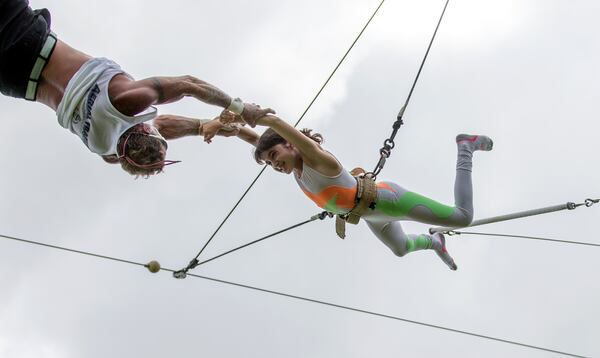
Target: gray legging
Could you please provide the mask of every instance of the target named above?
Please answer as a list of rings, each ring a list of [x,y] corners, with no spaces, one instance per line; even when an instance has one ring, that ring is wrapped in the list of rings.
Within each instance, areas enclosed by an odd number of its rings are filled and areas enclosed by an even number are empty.
[[[473,218],[473,194],[471,174],[472,166],[472,151],[480,149],[471,144],[459,144],[456,174],[454,189],[455,207],[448,206],[413,192],[407,190],[392,182],[377,182],[378,192],[378,198],[375,210],[366,213],[363,218],[373,233],[399,257],[416,250],[432,248],[431,236],[424,234],[419,235],[405,234],[399,220],[411,220],[429,224],[460,227],[469,225]]]

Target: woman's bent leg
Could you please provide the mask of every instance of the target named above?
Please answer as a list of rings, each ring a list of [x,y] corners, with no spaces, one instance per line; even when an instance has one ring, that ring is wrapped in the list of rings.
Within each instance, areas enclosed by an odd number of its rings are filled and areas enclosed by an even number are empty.
[[[452,270],[456,270],[456,265],[451,257],[446,250],[444,237],[440,233],[432,236],[425,234],[418,235],[410,234],[405,234],[401,226],[400,222],[396,221],[386,222],[371,222],[365,220],[372,232],[396,255],[401,257],[411,252],[421,250],[426,250],[430,249],[435,250],[438,255]]]

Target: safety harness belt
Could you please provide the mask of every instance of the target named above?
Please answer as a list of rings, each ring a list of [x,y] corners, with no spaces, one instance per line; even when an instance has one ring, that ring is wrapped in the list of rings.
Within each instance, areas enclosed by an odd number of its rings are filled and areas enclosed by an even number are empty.
[[[375,181],[369,176],[369,177],[363,175],[361,176],[355,176],[357,183],[357,192],[355,201],[355,205],[350,212],[336,216],[336,232],[339,237],[343,239],[345,238],[345,226],[346,222],[357,225],[361,217],[369,208],[374,209],[377,199],[377,189]]]

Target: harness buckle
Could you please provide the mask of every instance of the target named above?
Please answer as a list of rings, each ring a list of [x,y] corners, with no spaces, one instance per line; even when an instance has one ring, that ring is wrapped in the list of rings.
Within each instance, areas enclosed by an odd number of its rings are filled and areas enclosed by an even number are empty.
[[[357,183],[357,192],[355,200],[355,206],[348,213],[336,216],[336,232],[338,236],[343,239],[345,238],[345,226],[346,222],[356,225],[360,220],[361,216],[369,209],[374,209],[377,198],[377,188],[373,177],[369,176],[361,175],[362,173],[355,176]],[[350,173],[356,173],[356,169]]]

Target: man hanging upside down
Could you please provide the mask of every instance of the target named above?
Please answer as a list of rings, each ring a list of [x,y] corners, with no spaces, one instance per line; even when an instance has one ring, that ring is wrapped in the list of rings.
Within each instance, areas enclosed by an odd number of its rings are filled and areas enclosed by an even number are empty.
[[[50,29],[50,14],[47,9],[31,10],[27,0],[0,0],[0,92],[5,95],[42,103],[54,110],[61,125],[80,137],[89,150],[99,155],[108,163],[120,163],[123,169],[133,175],[149,176],[161,172],[165,166],[174,162],[165,159],[167,144],[156,128],[146,122],[157,118],[156,105],[174,102],[188,96],[242,115],[251,122],[273,111],[269,108],[263,109],[256,105],[242,102],[239,98],[234,99],[216,87],[192,76],[168,77],[153,77],[137,81],[122,70],[118,64],[106,58],[94,58],[75,49],[60,40]],[[219,135],[231,135],[220,126],[213,126],[203,121],[198,123],[198,133],[205,134],[210,130],[218,131]]]

